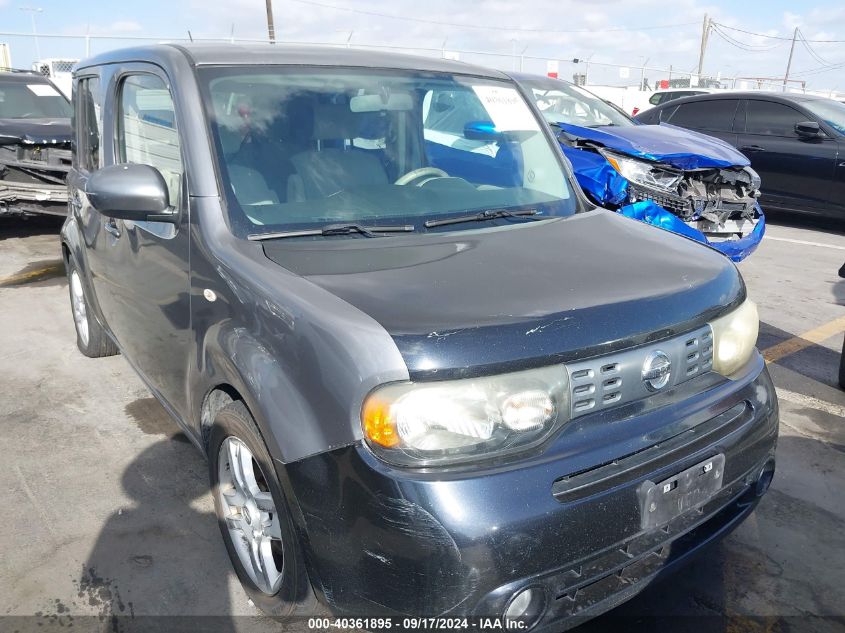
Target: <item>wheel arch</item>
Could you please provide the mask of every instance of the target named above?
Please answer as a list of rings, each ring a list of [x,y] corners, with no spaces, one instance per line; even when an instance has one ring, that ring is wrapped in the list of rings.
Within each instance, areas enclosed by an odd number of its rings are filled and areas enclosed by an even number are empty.
[[[243,402],[252,417],[255,417],[241,394],[233,385],[226,383],[220,383],[208,390],[203,399],[200,409],[200,430],[203,449],[207,456],[208,452],[210,432],[215,418],[219,411],[231,403],[237,401]]]

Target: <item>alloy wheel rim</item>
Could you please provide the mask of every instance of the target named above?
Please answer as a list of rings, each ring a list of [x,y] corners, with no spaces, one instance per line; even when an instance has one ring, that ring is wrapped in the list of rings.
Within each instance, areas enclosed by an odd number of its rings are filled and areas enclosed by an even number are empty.
[[[242,565],[249,577],[262,593],[273,595],[278,592],[281,585],[284,558],[279,517],[268,485],[266,477],[246,444],[237,438],[230,435],[220,446],[218,461],[218,495],[232,543]]]
[[[71,297],[73,316],[78,335],[84,346],[88,346],[89,336],[89,328],[86,303],[80,278],[76,270],[71,273]]]

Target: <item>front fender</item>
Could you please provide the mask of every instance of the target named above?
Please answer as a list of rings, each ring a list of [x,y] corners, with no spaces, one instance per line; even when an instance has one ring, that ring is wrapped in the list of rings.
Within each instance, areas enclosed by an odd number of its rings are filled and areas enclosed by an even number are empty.
[[[195,198],[199,221],[192,226],[191,317],[197,355],[188,389],[194,396],[190,418],[197,421],[201,419],[202,397],[219,384],[230,384],[240,393],[259,425],[271,456],[285,464],[350,444],[362,438],[360,415],[363,400],[372,389],[383,383],[409,379],[408,369],[393,339],[377,321],[333,294],[292,273],[266,258],[261,244],[240,239],[213,219],[220,213],[217,200]]]

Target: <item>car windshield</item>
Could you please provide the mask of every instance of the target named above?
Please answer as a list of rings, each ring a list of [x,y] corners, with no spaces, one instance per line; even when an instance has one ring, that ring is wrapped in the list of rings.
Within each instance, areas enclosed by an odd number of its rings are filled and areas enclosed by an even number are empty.
[[[0,81],[0,119],[70,118],[72,111],[71,107],[67,99],[50,84],[36,81],[30,83],[18,81]]]
[[[845,104],[832,100],[824,99],[822,100],[810,100],[803,103],[806,108],[834,129],[840,134],[845,135]]]
[[[619,126],[630,126],[635,125],[629,118],[595,95],[574,85],[555,79],[540,80],[521,81],[522,86],[532,95],[537,105],[549,123],[562,123],[584,127],[595,127],[612,125]]]
[[[533,214],[489,214],[476,222],[443,225],[446,231],[532,221],[543,217],[571,215],[578,207],[560,159],[533,112],[512,83],[482,78],[430,72],[260,66],[201,70],[206,103],[233,229],[254,234],[312,229],[339,224],[356,223],[363,226],[412,226],[414,231],[427,231],[425,221],[478,212],[532,210]],[[360,236],[359,230],[343,233]]]

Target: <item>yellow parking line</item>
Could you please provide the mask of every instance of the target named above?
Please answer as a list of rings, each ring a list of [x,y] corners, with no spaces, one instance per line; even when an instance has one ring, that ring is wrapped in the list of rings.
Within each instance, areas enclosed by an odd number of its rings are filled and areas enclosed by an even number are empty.
[[[776,362],[786,356],[793,354],[806,348],[820,343],[835,335],[845,331],[845,315],[822,325],[800,335],[789,339],[766,349],[762,353],[767,362]]]
[[[63,264],[60,262],[52,265],[3,278],[0,278],[0,287],[5,287],[19,285],[45,277],[54,275],[59,271],[59,267]]]

